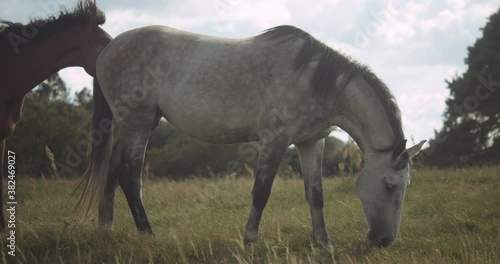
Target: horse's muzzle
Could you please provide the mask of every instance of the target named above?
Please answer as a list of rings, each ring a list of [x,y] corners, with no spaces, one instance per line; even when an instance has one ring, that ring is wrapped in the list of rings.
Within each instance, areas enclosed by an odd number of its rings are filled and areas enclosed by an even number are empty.
[[[367,235],[367,239],[372,243],[377,246],[382,247],[386,247],[393,243],[395,239],[395,236],[390,234],[383,234],[383,232],[379,232],[375,229],[373,230],[369,230]]]

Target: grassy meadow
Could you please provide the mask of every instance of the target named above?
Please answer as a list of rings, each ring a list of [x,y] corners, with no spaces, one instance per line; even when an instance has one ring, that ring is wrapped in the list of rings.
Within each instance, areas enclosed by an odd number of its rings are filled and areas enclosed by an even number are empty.
[[[500,165],[476,168],[439,170],[420,168],[412,173],[412,184],[408,191],[404,206],[401,230],[397,241],[388,248],[371,247],[365,240],[367,226],[360,202],[355,193],[356,176],[348,176],[324,179],[325,209],[326,224],[331,237],[332,247],[326,248],[316,247],[312,242],[309,208],[305,200],[302,180],[298,178],[276,178],[272,194],[261,223],[259,242],[245,249],[242,243],[242,232],[250,209],[253,180],[248,178],[213,180],[195,179],[180,182],[173,182],[162,179],[145,179],[143,183],[143,198],[155,236],[145,236],[137,232],[122,192],[118,190],[115,208],[115,224],[113,233],[97,232],[95,215],[85,221],[72,219],[71,212],[75,200],[67,201],[78,180],[21,179],[17,182],[16,235],[17,250],[15,259],[6,254],[7,233],[3,233],[2,246],[2,263],[232,263],[500,263]]]

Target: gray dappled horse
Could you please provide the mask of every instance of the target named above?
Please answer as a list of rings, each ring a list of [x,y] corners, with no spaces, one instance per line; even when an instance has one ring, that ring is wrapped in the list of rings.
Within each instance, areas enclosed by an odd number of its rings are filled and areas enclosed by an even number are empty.
[[[207,142],[226,144],[255,141],[261,144],[253,191],[253,204],[244,234],[245,243],[257,241],[259,223],[270,194],[275,174],[286,150],[292,143],[298,148],[307,200],[310,206],[314,238],[318,242],[328,244],[329,238],[324,221],[321,171],[324,139],[330,133],[332,126],[339,126],[350,134],[364,153],[365,164],[357,183],[357,192],[362,202],[369,226],[368,239],[376,244],[385,246],[394,241],[400,225],[402,204],[409,181],[409,158],[417,153],[424,141],[406,150],[399,111],[394,98],[384,84],[366,67],[341,55],[298,28],[290,26],[279,26],[254,37],[242,39],[225,39],[186,32],[163,26],[151,26],[132,30],[119,35],[102,52],[96,61],[97,76],[94,89],[95,105],[92,136],[94,140],[84,184],[85,190],[78,208],[88,211],[92,205],[99,203],[99,227],[112,230],[114,194],[118,183],[123,189],[138,229],[148,233],[152,232],[141,198],[141,171],[149,135],[162,117],[189,135]],[[112,117],[116,124],[117,138],[113,148],[110,138]]]

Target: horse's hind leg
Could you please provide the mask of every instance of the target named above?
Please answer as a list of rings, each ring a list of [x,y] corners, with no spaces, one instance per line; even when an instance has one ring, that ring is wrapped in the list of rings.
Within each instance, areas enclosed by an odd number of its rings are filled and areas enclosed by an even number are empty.
[[[153,234],[143,204],[141,190],[141,174],[145,151],[149,133],[148,134],[138,135],[131,135],[126,138],[119,138],[118,140],[123,148],[122,157],[122,161],[116,169],[114,173],[116,173],[118,177],[118,182],[124,193],[136,225],[139,231]]]
[[[316,141],[311,141],[299,144],[296,144],[300,159],[302,174],[303,174],[306,197],[310,207],[313,229],[313,235],[316,242],[326,245],[330,243],[329,238],[325,225],[323,209],[324,205],[323,201],[322,178],[321,172],[322,168],[322,159],[325,139],[321,139]]]
[[[144,114],[135,118],[130,118],[126,123],[122,122],[118,125],[119,129],[119,136],[116,148],[122,151],[121,161],[114,172],[117,174],[119,184],[124,193],[138,230],[143,232],[153,234],[152,230],[142,202],[141,183],[141,175],[145,154],[146,147],[151,130],[157,125],[161,116],[157,113],[152,112],[150,120],[144,120]]]

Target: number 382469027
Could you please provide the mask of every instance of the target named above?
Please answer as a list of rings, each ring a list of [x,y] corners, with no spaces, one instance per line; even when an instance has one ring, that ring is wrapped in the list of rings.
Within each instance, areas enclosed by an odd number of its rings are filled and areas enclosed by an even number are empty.
[[[9,150],[7,153],[7,175],[8,183],[7,181],[8,189],[8,193],[7,191],[8,199],[12,201],[15,200],[15,189],[16,181],[15,183],[16,171],[16,157],[15,152]]]

